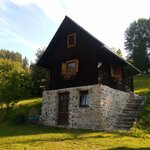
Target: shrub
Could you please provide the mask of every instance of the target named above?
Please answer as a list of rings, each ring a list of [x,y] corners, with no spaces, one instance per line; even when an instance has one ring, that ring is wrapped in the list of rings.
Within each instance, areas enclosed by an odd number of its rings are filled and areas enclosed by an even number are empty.
[[[27,121],[27,117],[23,112],[19,112],[21,113],[16,114],[13,119],[13,122],[18,125],[21,125],[26,123]]]

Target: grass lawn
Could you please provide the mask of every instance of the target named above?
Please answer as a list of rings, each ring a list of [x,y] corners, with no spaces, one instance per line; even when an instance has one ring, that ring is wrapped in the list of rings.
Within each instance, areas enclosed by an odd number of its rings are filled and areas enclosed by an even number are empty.
[[[18,125],[14,125],[10,120],[6,122],[0,122],[0,150],[102,150],[128,150],[137,149],[146,150],[150,150],[150,92],[150,75],[145,75],[143,76],[137,76],[134,78],[135,84],[135,92],[139,94],[146,95],[148,98],[146,104],[143,108],[140,115],[138,124],[129,132],[121,131],[115,131],[109,132],[103,131],[81,130],[73,130],[61,129],[50,127],[38,126]],[[36,99],[24,100],[19,102],[13,109],[10,116],[11,119],[16,114],[20,112],[23,112],[27,114],[29,109],[34,108],[40,110],[41,104],[41,98]]]
[[[70,130],[54,128],[41,126],[26,126],[28,125],[18,126],[10,125],[10,123],[3,123],[5,124],[0,124],[0,150],[6,149],[11,150],[52,150],[66,150],[70,149],[77,150],[79,149],[88,150],[104,149],[117,150],[121,149],[123,150],[130,149],[150,149],[150,135],[145,133],[139,134],[138,134],[131,132],[111,132],[84,130]]]

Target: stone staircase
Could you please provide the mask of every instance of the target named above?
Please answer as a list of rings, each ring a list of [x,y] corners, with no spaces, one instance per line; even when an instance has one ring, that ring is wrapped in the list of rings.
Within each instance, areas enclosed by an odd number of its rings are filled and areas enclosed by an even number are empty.
[[[141,96],[136,95],[133,93],[131,93],[130,96],[129,100],[128,100],[126,105],[122,112],[123,113],[118,114],[118,119],[114,127],[114,129],[119,130],[128,130],[132,127],[133,127],[134,124],[137,120],[138,113],[142,105],[144,105],[146,98]]]

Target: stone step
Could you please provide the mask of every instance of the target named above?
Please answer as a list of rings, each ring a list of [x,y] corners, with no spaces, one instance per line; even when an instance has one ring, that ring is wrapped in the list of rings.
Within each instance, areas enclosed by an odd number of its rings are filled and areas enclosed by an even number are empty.
[[[117,126],[133,126],[134,122],[119,122],[118,121]]]
[[[127,121],[131,121],[135,120],[135,115],[134,117],[128,116],[129,117],[120,116],[119,121],[122,120]]]
[[[132,107],[130,104],[128,107],[127,105],[125,109],[129,109],[127,110],[131,109],[129,110],[133,109],[138,110],[139,106],[138,104],[138,106],[134,105],[136,106],[132,105]]]
[[[134,117],[132,118],[136,117],[136,114],[138,113],[132,114],[127,113],[126,113],[119,114],[119,117]]]
[[[131,125],[116,125],[115,128],[117,129],[124,130],[128,129],[128,130],[133,126]]]
[[[145,98],[131,98],[126,102],[142,102],[144,99]]]
[[[139,105],[141,104],[141,102],[129,101],[131,102],[127,102],[127,104],[131,104],[136,105],[134,104]]]
[[[128,113],[133,113],[138,111],[138,109],[130,108],[127,108],[123,109],[122,113],[125,113],[123,112]]]
[[[127,103],[126,108],[130,107],[128,108],[133,107],[137,108],[141,105],[138,104],[128,104]]]
[[[127,104],[130,104],[133,105],[131,104],[136,105],[140,105],[142,103],[140,102],[131,101],[127,102]]]
[[[143,104],[144,104],[145,98],[138,96],[133,93],[132,92],[129,100],[128,100],[126,105],[121,114],[118,114],[118,121],[117,121],[115,126],[114,127],[115,129],[122,130],[129,130],[134,124],[136,120],[140,106]]]

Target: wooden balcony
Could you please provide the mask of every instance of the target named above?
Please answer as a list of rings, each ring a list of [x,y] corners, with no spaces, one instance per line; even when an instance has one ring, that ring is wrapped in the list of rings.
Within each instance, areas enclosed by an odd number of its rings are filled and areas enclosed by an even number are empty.
[[[123,91],[129,92],[130,91],[134,91],[133,83],[133,79],[134,78],[130,77],[125,76],[125,77],[121,79],[117,77],[113,77],[109,75],[109,74],[105,72],[100,72],[102,73],[98,75],[98,83],[106,85],[112,88],[117,89]]]

